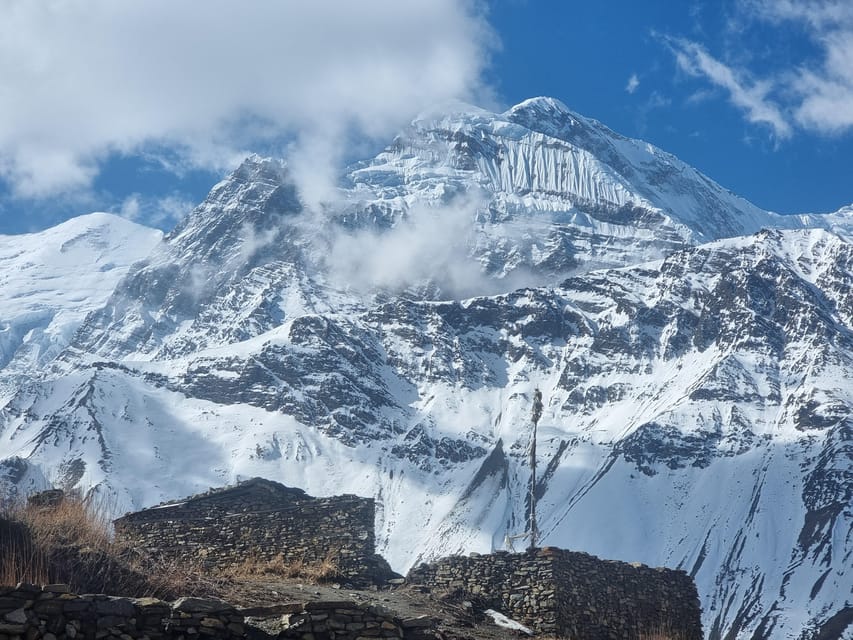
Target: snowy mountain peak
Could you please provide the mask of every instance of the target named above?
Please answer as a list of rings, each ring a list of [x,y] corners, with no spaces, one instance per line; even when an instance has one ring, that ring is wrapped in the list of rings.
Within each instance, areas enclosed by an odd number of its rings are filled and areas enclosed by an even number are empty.
[[[232,225],[242,222],[257,222],[266,215],[287,212],[298,212],[302,208],[287,170],[287,164],[282,160],[251,154],[231,174],[214,186],[204,202],[195,209],[169,235],[169,239],[175,239],[191,231],[195,227],[208,227],[212,224],[219,224],[229,218]]]
[[[114,234],[141,232],[151,232],[149,228],[115,214],[104,212],[93,212],[71,218],[59,224],[40,233],[59,236],[72,234],[76,231],[83,232],[97,228],[110,229]]]
[[[623,137],[597,122],[578,115],[554,98],[539,97],[527,100],[500,114],[458,105],[417,120],[374,158],[356,165],[348,172],[343,198],[348,204],[346,220],[386,228],[418,215],[425,207],[459,209],[469,216],[472,253],[490,275],[513,282],[516,274],[534,274],[537,283],[596,268],[627,265],[661,257],[675,249],[716,239],[754,233],[764,227],[830,226],[828,217],[779,216],[763,210],[733,194],[673,156],[646,142]]]
[[[853,217],[853,203],[840,208],[839,210],[834,213],[837,215],[849,216]]]
[[[273,180],[280,181],[285,181],[287,165],[283,159],[274,158],[253,153],[246,157],[236,170],[232,173],[232,178],[240,178],[244,179],[257,178],[262,179],[266,177]]]
[[[577,125],[582,121],[582,117],[572,111],[562,102],[556,99],[548,97],[535,97],[524,101],[512,107],[501,115],[507,120],[521,125],[533,131],[537,131],[552,136],[565,139],[573,127]]]
[[[179,260],[187,264],[205,264],[207,270],[213,265],[228,265],[232,269],[239,268],[237,263],[251,256],[260,245],[269,244],[273,236],[282,233],[283,218],[293,217],[302,212],[303,206],[283,160],[252,155],[227,177],[215,185],[203,203],[198,206],[168,235],[160,256],[154,258],[155,262],[172,260],[179,256]]]

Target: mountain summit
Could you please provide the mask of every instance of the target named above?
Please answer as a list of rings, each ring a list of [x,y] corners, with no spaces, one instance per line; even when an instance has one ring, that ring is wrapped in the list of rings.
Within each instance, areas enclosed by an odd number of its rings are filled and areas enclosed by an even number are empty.
[[[348,168],[337,191],[319,211],[305,205],[286,164],[252,156],[102,297],[60,350],[10,393],[0,413],[0,479],[10,491],[52,482],[110,495],[124,508],[139,508],[245,478],[264,476],[318,495],[354,493],[377,499],[377,545],[398,572],[437,555],[501,548],[505,537],[523,532],[527,518],[529,414],[534,388],[543,391],[537,494],[541,542],[628,561],[682,567],[698,582],[709,638],[811,638],[849,621],[853,423],[853,252],[850,211],[826,215],[780,216],[760,210],[655,146],[623,137],[547,98],[534,98],[500,114],[460,106],[418,118],[377,156]]]

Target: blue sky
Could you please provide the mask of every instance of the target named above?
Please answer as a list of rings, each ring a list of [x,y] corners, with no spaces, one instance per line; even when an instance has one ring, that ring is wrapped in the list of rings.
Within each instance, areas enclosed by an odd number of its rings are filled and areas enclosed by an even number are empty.
[[[227,0],[175,3],[164,0],[65,0],[61,3],[0,0],[0,73],[5,90],[0,93],[0,234],[37,230],[89,211],[106,210],[167,230],[198,201],[220,177],[251,151],[287,156],[309,194],[320,197],[344,162],[373,152],[421,110],[454,97],[499,109],[536,95],[548,95],[626,135],[645,139],[676,155],[760,206],[784,213],[834,210],[853,201],[853,4],[846,0],[773,0],[576,2],[567,0],[365,0],[356,4],[328,0],[232,3]]]

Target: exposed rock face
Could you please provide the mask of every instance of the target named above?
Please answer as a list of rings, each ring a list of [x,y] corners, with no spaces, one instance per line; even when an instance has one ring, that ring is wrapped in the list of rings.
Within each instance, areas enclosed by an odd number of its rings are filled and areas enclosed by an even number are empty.
[[[546,406],[540,423],[538,509],[544,542],[617,559],[683,568],[695,577],[712,639],[740,633],[779,638],[818,628],[844,611],[850,581],[853,405],[853,257],[850,215],[781,217],[761,211],[659,149],[620,136],[550,100],[538,98],[500,115],[468,110],[422,118],[375,158],[348,170],[338,201],[322,212],[305,210],[282,162],[251,157],[119,284],[106,302],[86,318],[69,346],[11,395],[0,414],[0,483],[32,486],[47,477],[114,495],[123,508],[139,508],[259,474],[325,496],[349,492],[375,496],[377,547],[397,571],[448,553],[492,550],[526,523],[528,421],[532,389],[542,388]],[[452,299],[443,268],[397,288],[358,290],[330,267],[341,236],[393,238],[401,227],[415,245],[422,220],[439,209],[471,216],[451,234],[429,226],[442,243],[462,241],[480,276],[465,299]],[[409,245],[401,245],[387,268],[402,270]]]

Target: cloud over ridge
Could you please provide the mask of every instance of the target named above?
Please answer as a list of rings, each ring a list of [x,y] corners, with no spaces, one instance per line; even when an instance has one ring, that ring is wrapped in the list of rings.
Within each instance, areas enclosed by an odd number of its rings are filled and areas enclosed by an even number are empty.
[[[353,131],[366,136],[387,136],[426,105],[453,98],[480,100],[489,92],[480,80],[495,39],[476,2],[461,0],[366,0],[356,3],[327,0],[174,2],[166,0],[70,0],[36,3],[25,0],[1,0],[3,19],[0,23],[0,71],[5,81],[0,95],[0,176],[16,195],[40,198],[90,186],[107,156],[164,150],[188,167],[224,169],[255,144],[276,141],[303,149],[310,138],[330,141]]]

